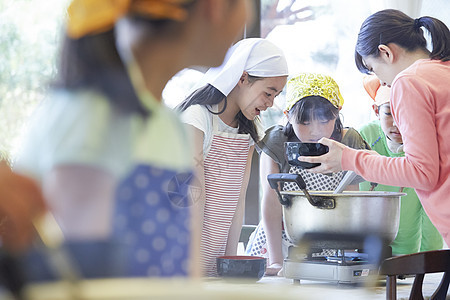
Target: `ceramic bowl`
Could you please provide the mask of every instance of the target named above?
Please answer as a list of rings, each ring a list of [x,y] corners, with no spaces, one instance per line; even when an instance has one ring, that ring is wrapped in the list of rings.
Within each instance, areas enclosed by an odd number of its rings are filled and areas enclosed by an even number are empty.
[[[286,158],[291,166],[297,166],[304,169],[309,169],[320,165],[320,163],[314,163],[302,162],[298,160],[298,156],[319,156],[324,154],[328,152],[328,146],[318,143],[312,143],[290,142],[285,142],[285,150]]]
[[[216,259],[217,267],[217,271],[220,276],[226,278],[242,278],[258,280],[264,276],[266,267],[266,258],[254,256],[221,256]]]

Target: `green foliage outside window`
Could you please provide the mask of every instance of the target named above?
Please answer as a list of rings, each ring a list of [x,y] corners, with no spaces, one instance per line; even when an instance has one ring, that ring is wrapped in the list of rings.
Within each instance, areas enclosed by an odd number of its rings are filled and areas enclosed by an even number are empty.
[[[18,146],[19,138],[27,119],[38,104],[44,97],[49,84],[56,74],[56,58],[58,49],[64,11],[66,0],[47,0],[43,2],[35,0],[0,0],[0,142],[0,158],[7,158],[11,156]]]

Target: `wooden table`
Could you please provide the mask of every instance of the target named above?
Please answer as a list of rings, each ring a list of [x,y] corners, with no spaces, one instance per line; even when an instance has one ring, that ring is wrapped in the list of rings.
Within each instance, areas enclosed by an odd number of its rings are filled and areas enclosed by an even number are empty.
[[[380,280],[375,283],[375,286],[367,287],[357,287],[350,285],[346,285],[302,280],[300,285],[295,287],[299,289],[307,289],[312,288],[328,290],[336,292],[336,295],[343,295],[342,299],[345,299],[345,294],[352,298],[356,297],[363,291],[365,292],[368,298],[359,298],[362,299],[386,299],[386,288],[384,280]],[[431,274],[426,274],[423,285],[423,294],[426,299],[431,296],[439,285],[443,273],[435,273]],[[397,279],[397,300],[405,299],[409,299],[409,296],[414,279],[413,277],[402,280]],[[265,277],[258,283],[272,285],[294,285],[293,280],[280,277]],[[319,295],[319,297],[313,299],[326,299]],[[450,299],[450,290],[447,295],[447,299]],[[331,300],[336,298],[327,298]]]
[[[315,299],[333,300],[372,299],[385,299],[385,288],[384,281],[378,281],[376,286],[368,288],[302,280],[300,285],[295,285],[292,280],[281,277],[263,277],[260,281],[256,282],[241,281],[237,282],[231,282],[220,279],[209,279],[199,282],[194,282],[183,279],[150,279],[146,278],[132,279],[113,279],[81,281],[75,288],[77,299],[101,300],[111,300],[122,299],[126,300],[163,299],[201,300],[230,299],[235,300],[242,299],[249,300],[284,299],[288,300]],[[30,300],[66,300],[71,299],[69,286],[65,283],[53,283],[30,285],[26,291]],[[438,285],[441,277],[441,273],[426,274],[423,287],[424,295],[429,297]],[[397,287],[397,299],[408,299],[413,280],[413,278],[408,278],[404,280],[398,280]],[[0,294],[0,300],[10,299],[5,293]]]

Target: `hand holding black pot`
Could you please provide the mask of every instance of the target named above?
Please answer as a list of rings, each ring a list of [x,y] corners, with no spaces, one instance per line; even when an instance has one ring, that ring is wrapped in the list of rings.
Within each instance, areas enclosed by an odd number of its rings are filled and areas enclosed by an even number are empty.
[[[320,165],[316,167],[307,170],[313,173],[332,173],[337,172],[342,170],[342,164],[341,164],[343,152],[350,148],[343,144],[333,140],[326,138],[321,138],[318,142],[324,145],[328,146],[329,150],[326,154],[319,156],[301,156],[297,159],[302,162],[313,163],[320,163]],[[367,153],[367,155],[378,155],[378,153],[374,151],[370,150],[360,150]]]

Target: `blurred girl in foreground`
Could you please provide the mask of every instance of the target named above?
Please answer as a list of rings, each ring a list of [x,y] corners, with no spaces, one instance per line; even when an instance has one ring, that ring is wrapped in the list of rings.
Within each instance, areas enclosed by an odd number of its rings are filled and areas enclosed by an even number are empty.
[[[191,247],[196,249],[200,233],[190,231],[189,185],[193,170],[187,137],[176,115],[161,103],[161,93],[168,80],[181,69],[194,65],[217,66],[221,64],[228,48],[243,30],[248,10],[246,0],[131,0],[118,1],[97,0],[72,0],[68,10],[67,34],[64,39],[57,82],[48,98],[39,108],[16,166],[18,170],[41,181],[50,209],[63,231],[68,247],[85,277],[126,276],[184,276],[190,273],[198,275],[198,263],[190,258],[198,253],[190,251]],[[52,277],[34,263],[38,278]]]

